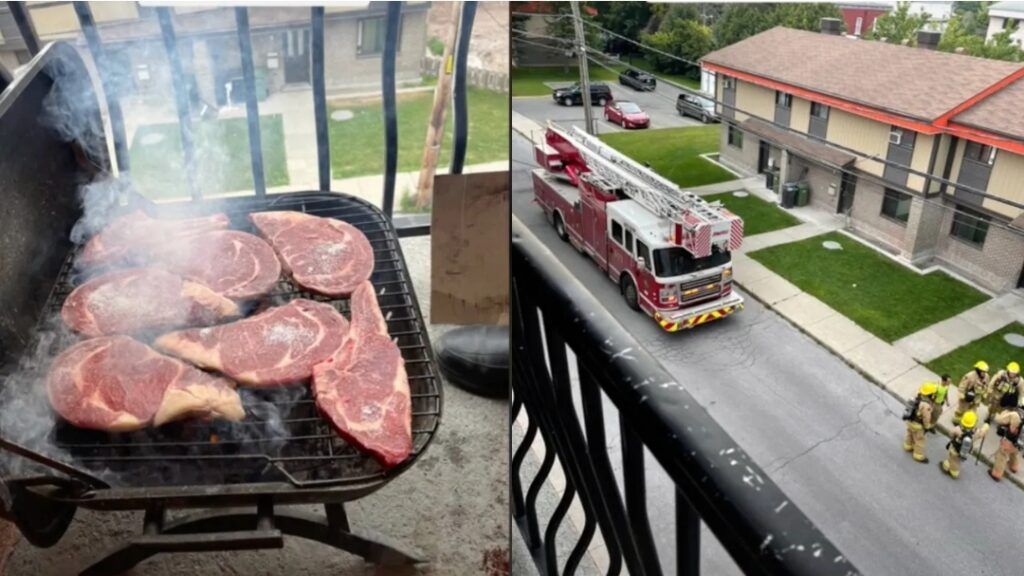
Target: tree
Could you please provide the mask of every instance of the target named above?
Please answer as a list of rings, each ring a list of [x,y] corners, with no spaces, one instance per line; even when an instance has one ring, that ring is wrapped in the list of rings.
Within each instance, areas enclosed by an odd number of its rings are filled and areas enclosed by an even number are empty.
[[[597,24],[611,31],[632,39],[638,39],[641,33],[651,19],[652,12],[650,3],[638,1],[626,1],[624,2],[615,2],[603,3],[596,7],[598,12],[594,19]],[[613,36],[608,39],[605,47],[606,51],[617,53],[633,53],[639,51],[638,46]]]
[[[1017,62],[1024,61],[1024,52],[1012,37],[1016,28],[1011,28],[994,35],[992,39],[986,41],[983,35],[979,35],[970,31],[965,23],[966,15],[958,14],[951,18],[943,34],[939,44],[939,50],[950,52],[958,52],[973,56]]]
[[[1024,52],[1012,35],[1016,30],[1016,26],[1006,29],[994,35],[989,41],[984,44],[982,55],[987,58],[1017,62],[1024,61]]]
[[[716,46],[721,47],[727,46],[776,26],[813,31],[820,31],[820,19],[826,17],[842,19],[841,11],[835,4],[825,3],[793,3],[779,4],[768,3],[764,4],[732,4],[726,5],[719,18],[715,21],[713,33]]]
[[[930,19],[930,15],[925,11],[915,14],[910,13],[910,2],[898,2],[895,9],[877,18],[870,39],[886,41],[886,43],[916,45],[916,33],[925,26]]]
[[[643,36],[643,42],[649,46],[692,62],[696,62],[714,48],[711,29],[692,19],[665,19],[657,32]],[[646,57],[656,71],[668,73],[684,73],[695,78],[699,78],[700,68],[663,55],[651,50]]]
[[[811,31],[820,31],[820,19],[825,18],[836,18],[842,22],[842,14],[837,5],[826,3],[788,3],[779,5],[774,12],[775,24],[790,28]]]

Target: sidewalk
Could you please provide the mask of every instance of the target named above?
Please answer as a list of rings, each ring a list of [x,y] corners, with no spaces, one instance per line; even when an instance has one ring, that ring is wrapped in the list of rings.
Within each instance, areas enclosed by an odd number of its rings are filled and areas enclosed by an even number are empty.
[[[764,303],[870,380],[904,403],[913,400],[921,384],[927,381],[938,381],[940,377],[922,365],[926,360],[917,356],[937,357],[968,342],[995,331],[1016,318],[1024,317],[1024,299],[1013,293],[1001,296],[890,344],[875,336],[824,303],[749,257],[747,253],[772,246],[793,242],[843,228],[842,219],[811,206],[787,210],[804,224],[744,238],[744,246],[733,255],[734,281],[752,297]],[[706,190],[696,189],[697,194],[736,190],[739,184],[753,195],[772,202],[777,201],[775,195],[764,187],[762,178],[748,177]],[[542,126],[512,110],[512,129],[528,138],[542,130]],[[982,458],[990,463],[999,443],[993,425],[984,443]],[[946,408],[939,420],[938,429],[947,435],[952,428],[953,408]],[[1024,490],[1024,469],[1019,474],[1005,473],[1009,480]],[[959,392],[951,387],[949,394],[950,407],[956,405]],[[894,449],[899,449],[899,438],[893,438]]]

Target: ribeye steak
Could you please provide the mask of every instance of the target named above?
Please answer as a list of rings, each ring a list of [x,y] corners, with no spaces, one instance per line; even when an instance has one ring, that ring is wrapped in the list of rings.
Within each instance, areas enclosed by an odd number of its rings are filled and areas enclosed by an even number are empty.
[[[343,221],[290,211],[271,211],[250,214],[250,219],[262,236],[268,240],[280,257],[282,264],[291,275],[296,284],[308,290],[332,297],[349,296],[359,284],[369,279],[373,271],[374,255],[372,247],[365,235],[355,227]]]
[[[238,394],[229,380],[212,376],[176,359],[161,355],[144,344],[125,336],[109,336],[81,341],[59,355],[50,368],[47,385],[51,406],[66,420],[77,427],[114,432],[135,430],[187,418],[216,418],[235,421],[244,419],[244,411]]]
[[[161,266],[182,276],[200,281],[216,292],[235,300],[246,300],[265,294],[272,289],[280,277],[281,266],[271,246],[255,235],[233,230],[219,230],[198,234],[152,251],[153,260]]]
[[[316,366],[313,372],[313,389],[318,409],[342,437],[374,456],[383,466],[390,468],[404,461],[412,450],[410,389],[401,352],[389,336],[385,320],[380,311],[374,289],[370,282],[363,282],[352,296],[350,329],[343,345],[331,359]]]
[[[198,366],[219,371],[241,384],[257,387],[272,387],[307,381],[312,375],[313,366],[329,358],[340,346],[348,330],[348,321],[331,305],[304,299],[295,299],[285,305],[269,309],[254,316],[231,323],[208,328],[177,331],[158,337],[154,344],[157,349],[188,361]]]
[[[226,215],[220,213],[205,217],[173,220],[154,219],[140,209],[116,218],[87,242],[78,257],[76,263],[79,267],[87,268],[111,265],[141,255],[147,254],[149,250],[172,244],[196,234],[216,230],[228,229],[229,221]]]
[[[75,289],[66,299],[62,308],[62,318],[72,330],[90,336],[122,334],[130,335],[148,331],[165,331],[174,328],[209,325],[241,314],[238,305],[198,282],[183,279],[178,275],[155,268],[136,268],[107,273],[90,280]]]

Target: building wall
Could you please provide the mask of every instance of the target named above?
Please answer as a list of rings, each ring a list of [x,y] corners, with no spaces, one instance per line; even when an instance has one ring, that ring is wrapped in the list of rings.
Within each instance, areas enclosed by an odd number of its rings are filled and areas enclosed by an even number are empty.
[[[884,188],[875,182],[862,179],[858,179],[851,212],[854,229],[864,232],[882,241],[897,251],[902,251],[904,239],[907,229],[907,225],[881,215],[881,210],[884,197]]]
[[[829,112],[828,127],[826,137],[829,141],[846,146],[869,156],[877,156],[883,158],[887,156],[890,126],[833,108]],[[858,168],[880,177],[883,172],[884,164],[880,162],[862,159],[857,162]]]
[[[1007,17],[1005,16],[998,16],[990,14],[987,32],[986,33],[986,40],[990,40],[997,34],[1003,31]],[[1024,45],[1024,14],[1017,16],[1022,22],[1018,25],[1017,30],[1010,36],[1017,40],[1018,44]]]
[[[804,133],[808,133],[810,118],[810,101],[793,96],[792,101],[792,107],[790,115],[790,128]]]
[[[353,18],[348,19],[328,20],[325,24],[325,69],[327,90],[360,87],[370,88],[379,87],[381,83],[381,54],[360,56],[356,54],[358,31],[358,20]],[[400,82],[418,79],[420,75],[420,63],[426,43],[426,12],[416,12],[403,15],[402,43],[396,60],[396,79]]]
[[[20,66],[16,53],[14,51],[0,50],[0,66],[11,72]]]
[[[789,153],[790,162],[788,172],[788,180],[793,181],[805,180],[808,184],[810,193],[809,198],[810,204],[831,213],[835,213],[838,205],[838,195],[841,177],[841,173],[830,168],[825,167]]]
[[[932,150],[935,143],[936,136],[918,133],[915,137],[914,148],[910,166],[914,170],[927,173],[932,154]],[[925,177],[916,174],[910,173],[907,179],[907,186],[915,191],[924,192]]]
[[[38,5],[30,5],[29,10],[32,21],[38,36],[44,40],[75,35],[81,29],[71,1],[62,3],[49,3]],[[94,20],[99,24],[123,20],[137,19],[139,15],[136,2],[120,1],[116,2],[89,2],[89,6],[93,15]]]
[[[879,9],[847,7],[841,8],[847,35],[855,35],[856,31],[856,21],[858,17],[862,18],[862,26],[859,36],[865,36],[869,34],[873,28],[876,18],[888,12],[883,9]]]
[[[984,286],[997,292],[1013,288],[1018,280],[1024,260],[1024,233],[1011,231],[1002,227],[990,226],[984,245],[980,248],[951,236],[949,232],[952,225],[953,210],[945,210],[943,221],[939,230],[939,237],[935,256],[941,263],[977,280]]]
[[[1004,150],[997,151],[989,182],[987,192],[1020,204],[1024,204],[1024,156],[1014,154]],[[1021,210],[997,201],[987,199],[982,203],[982,207],[1012,219],[1020,215]]]
[[[934,165],[931,174],[940,178],[943,177],[944,171],[946,165],[952,139],[953,138],[945,134],[938,136],[938,149]],[[941,187],[942,183],[937,180],[932,180],[930,188],[928,192],[931,193],[937,192]]]
[[[736,108],[749,112],[749,114],[745,114],[736,110],[736,122],[741,122],[752,115],[771,121],[774,117],[775,107],[775,91],[743,81],[736,80]]]
[[[738,149],[728,144],[728,123],[723,122],[721,126],[719,151],[720,159],[723,163],[742,172],[751,174],[756,173],[758,156],[759,138],[749,133],[744,134],[742,149]]]

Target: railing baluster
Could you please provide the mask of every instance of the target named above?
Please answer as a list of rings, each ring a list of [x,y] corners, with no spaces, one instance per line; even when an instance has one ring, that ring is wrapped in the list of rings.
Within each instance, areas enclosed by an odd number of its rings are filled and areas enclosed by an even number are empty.
[[[513,517],[517,519],[522,517],[525,512],[520,471],[524,460],[536,436],[537,430],[537,423],[527,416],[527,427],[522,441],[515,451],[511,460],[510,475],[512,510]],[[512,422],[517,416],[519,411],[516,406],[521,408],[522,402],[516,394],[513,404]],[[517,377],[513,371],[512,378]]]
[[[644,446],[639,438],[629,425],[624,414],[619,412],[624,487],[627,515],[631,532],[639,551],[645,574],[658,575],[662,573],[660,567],[647,512]]]
[[[468,135],[467,80],[467,64],[471,37],[478,1],[465,1],[463,5],[459,34],[456,48],[453,95],[454,121],[452,158],[450,168],[450,174],[462,174],[466,152]]]
[[[677,489],[676,494],[676,546],[677,576],[700,576],[700,533],[701,523],[699,515],[686,498],[683,492]]]
[[[545,451],[540,467],[529,487],[525,502],[526,516],[528,531],[527,543],[530,548],[535,548],[540,545],[540,534],[536,504],[541,490],[554,464],[555,452],[551,442],[546,438],[541,430],[540,436],[544,443]]]
[[[544,547],[544,556],[547,569],[547,574],[558,575],[557,533],[562,524],[569,509],[572,501],[575,497],[576,491],[571,482],[567,482],[561,498],[560,499],[548,522],[547,528],[545,532]]]
[[[40,48],[39,41],[29,14],[27,4],[23,2],[8,1],[6,4],[10,10],[17,27],[29,53],[34,56],[39,52]]]
[[[171,72],[172,84],[175,92],[185,172],[191,197],[194,201],[202,200],[202,195],[196,179],[195,153],[188,92],[185,81],[179,52],[177,48],[176,37],[173,25],[170,9],[165,7],[158,7],[156,10]]]
[[[126,175],[130,170],[129,154],[127,146],[123,114],[120,106],[119,95],[110,78],[109,65],[88,2],[80,1],[74,1],[73,6],[95,64],[99,73],[106,100],[113,136],[116,161],[119,171]]]
[[[257,198],[262,199],[266,194],[266,186],[262,150],[259,115],[255,87],[255,76],[251,44],[251,39],[247,7],[237,7],[235,11],[237,29],[246,96],[246,113],[250,146],[251,161],[255,193]]]
[[[325,11],[323,7],[315,7],[311,9],[312,33],[312,82],[318,161],[319,189],[326,192],[331,190],[331,175],[327,109],[326,105],[324,37],[324,15]]]
[[[387,7],[385,27],[385,41],[382,59],[382,99],[385,134],[385,163],[382,209],[389,218],[393,212],[398,152],[397,108],[396,97],[396,62],[402,2],[388,2]]]

